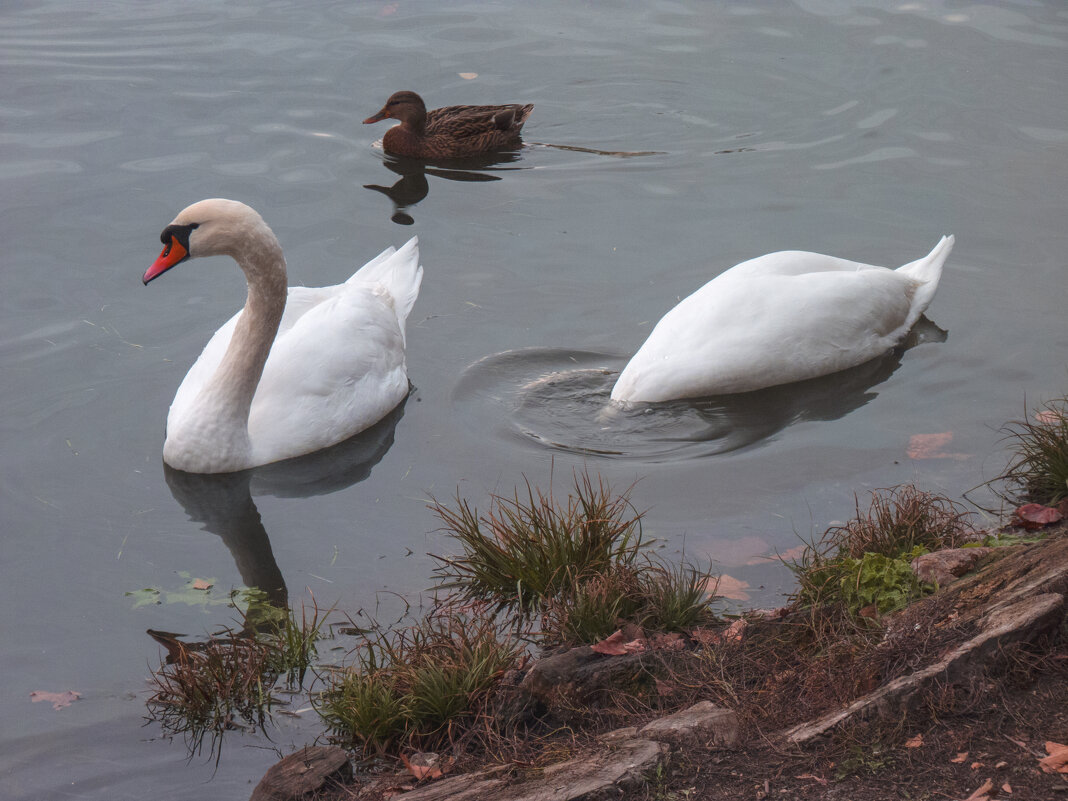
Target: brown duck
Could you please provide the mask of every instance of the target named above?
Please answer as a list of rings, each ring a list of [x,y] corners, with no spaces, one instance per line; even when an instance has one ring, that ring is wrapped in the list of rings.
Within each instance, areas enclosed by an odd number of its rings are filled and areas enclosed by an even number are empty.
[[[521,129],[533,108],[533,104],[519,105],[449,106],[428,111],[419,95],[408,90],[394,93],[379,112],[363,121],[367,125],[390,117],[402,123],[387,130],[382,140],[384,151],[396,155],[428,159],[443,159],[472,156],[513,145],[518,142]]]

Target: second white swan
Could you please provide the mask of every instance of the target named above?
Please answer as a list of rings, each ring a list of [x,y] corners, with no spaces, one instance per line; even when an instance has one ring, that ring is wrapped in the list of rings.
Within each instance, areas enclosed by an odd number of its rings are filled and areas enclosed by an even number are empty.
[[[865,362],[899,345],[934,297],[944,264],[952,249],[955,237],[947,236],[925,257],[894,270],[809,252],[787,251],[769,254],[735,265],[677,304],[663,317],[623,371],[611,391],[611,400],[622,403],[659,401],[746,392],[830,374]]]
[[[344,284],[319,288],[287,287],[286,265],[278,239],[256,211],[241,202],[216,198],[201,201],[185,208],[161,234],[164,250],[142,279],[146,284],[189,257],[230,255],[245,274],[249,290],[245,307],[216,332],[181,384],[168,413],[163,459],[171,467],[196,474],[233,472],[305,454],[336,444],[373,425],[399,404],[409,392],[405,354],[405,321],[417,297],[422,277],[416,237],[399,249],[389,248],[350,277]]]

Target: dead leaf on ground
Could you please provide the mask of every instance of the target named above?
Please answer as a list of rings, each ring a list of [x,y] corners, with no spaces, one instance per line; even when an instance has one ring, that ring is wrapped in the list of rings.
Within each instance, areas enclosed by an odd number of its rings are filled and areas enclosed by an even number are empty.
[[[72,691],[67,691],[58,693],[45,691],[31,691],[30,696],[32,702],[48,701],[52,703],[53,709],[57,711],[69,706],[75,701],[81,698],[80,692]]]
[[[826,786],[828,783],[827,779],[810,773],[806,773],[795,776],[796,779],[801,780],[807,779],[816,781],[821,785]]]
[[[425,779],[433,780],[442,777],[446,771],[441,770],[439,754],[427,752],[420,752],[412,755],[410,759],[403,754],[400,755],[400,759],[410,774],[418,781]]]
[[[904,744],[906,748],[917,748],[921,747],[924,743],[923,736],[922,734],[918,734],[913,737],[908,739]]]
[[[1039,765],[1042,771],[1048,773],[1055,773],[1068,774],[1068,745],[1066,745],[1051,741],[1046,741],[1045,746],[1048,756],[1044,757],[1039,760]]]
[[[992,779],[987,779],[984,783],[971,794],[965,801],[990,801],[991,797],[990,793],[994,788],[994,784]]]
[[[906,455],[913,459],[930,459],[945,458],[957,460],[963,460],[970,457],[966,454],[945,452],[943,448],[951,442],[953,437],[953,432],[942,432],[931,434],[915,434],[910,437]]]
[[[722,574],[718,578],[710,579],[706,590],[719,597],[732,600],[745,601],[751,599],[747,591],[751,586],[748,582],[734,578],[726,574]]]
[[[1009,794],[1013,793],[1010,783],[1006,781],[1001,786],[1001,790]]]
[[[978,769],[984,766],[984,763],[980,761],[975,761],[969,766],[973,771]]]
[[[1028,530],[1034,530],[1060,521],[1064,517],[1058,509],[1035,503],[1028,503],[1017,508],[1014,513],[1013,522]]]
[[[961,764],[967,760],[969,752],[958,752],[957,756],[949,761],[952,763]]]
[[[591,646],[594,652],[606,655],[621,655],[641,652],[647,650],[645,638],[627,641],[622,630],[618,630],[604,640]]]

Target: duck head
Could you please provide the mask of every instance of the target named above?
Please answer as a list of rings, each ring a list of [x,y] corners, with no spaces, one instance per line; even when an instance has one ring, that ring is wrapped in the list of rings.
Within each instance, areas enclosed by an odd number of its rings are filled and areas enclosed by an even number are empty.
[[[423,99],[413,91],[401,91],[393,94],[379,112],[363,121],[364,124],[370,124],[389,118],[397,119],[403,124],[414,127],[422,127],[426,117],[426,109]]]

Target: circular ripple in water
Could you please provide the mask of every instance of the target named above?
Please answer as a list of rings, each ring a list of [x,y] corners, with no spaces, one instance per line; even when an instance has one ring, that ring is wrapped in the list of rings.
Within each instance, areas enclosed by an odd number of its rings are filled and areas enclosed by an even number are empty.
[[[732,451],[759,443],[796,421],[836,419],[866,403],[877,395],[869,389],[887,379],[900,363],[900,352],[895,351],[859,367],[822,378],[738,395],[622,407],[609,403],[611,389],[626,359],[596,352],[536,348],[504,352],[486,357],[466,369],[454,393],[454,400],[464,407],[463,415],[474,430],[540,446],[577,453],[652,461],[671,461]]]

